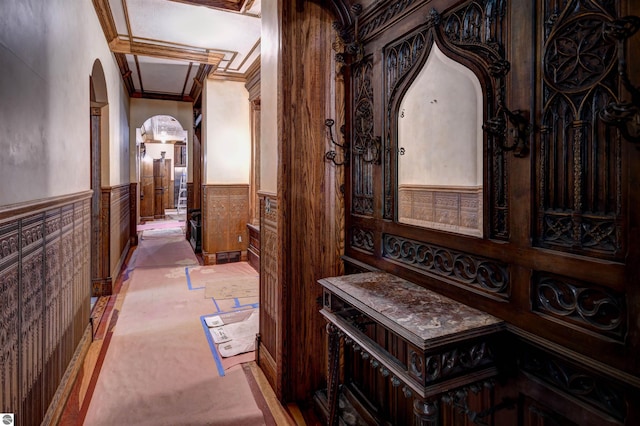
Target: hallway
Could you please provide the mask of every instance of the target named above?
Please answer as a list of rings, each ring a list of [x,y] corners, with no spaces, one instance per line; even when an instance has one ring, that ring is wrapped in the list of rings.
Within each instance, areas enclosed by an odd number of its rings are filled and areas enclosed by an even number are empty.
[[[180,228],[160,228],[143,230],[140,243],[128,260],[119,291],[111,297],[102,319],[94,319],[95,337],[86,360],[84,371],[66,409],[61,424],[110,425],[118,424],[139,425],[263,425],[289,423],[283,411],[273,414],[266,401],[270,396],[258,387],[259,374],[253,363],[231,366],[220,374],[201,323],[201,317],[216,312],[214,301],[204,297],[204,288],[191,290],[187,268],[198,268],[198,261]],[[224,271],[224,275],[242,274],[242,268],[219,264],[215,272]],[[76,408],[77,415],[70,415]]]

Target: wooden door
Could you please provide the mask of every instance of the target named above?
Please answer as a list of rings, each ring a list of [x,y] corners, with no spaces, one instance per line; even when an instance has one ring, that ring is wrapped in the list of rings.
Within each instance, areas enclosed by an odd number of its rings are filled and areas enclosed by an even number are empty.
[[[165,217],[165,208],[168,204],[169,189],[170,171],[171,161],[166,159],[155,159],[153,163],[154,200],[154,218],[160,219]]]
[[[154,214],[154,179],[153,172],[154,168],[152,162],[143,160],[141,163],[141,181],[140,204],[140,214],[141,218],[153,218]]]

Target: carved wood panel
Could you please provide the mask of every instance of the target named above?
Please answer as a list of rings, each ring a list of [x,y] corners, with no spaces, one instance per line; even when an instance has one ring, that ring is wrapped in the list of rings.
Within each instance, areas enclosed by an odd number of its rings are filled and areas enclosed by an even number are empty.
[[[352,170],[353,182],[351,208],[354,213],[368,216],[372,216],[374,211],[373,178],[374,164],[365,160],[372,158],[371,141],[374,137],[374,105],[372,81],[372,61],[370,57],[354,67],[353,88],[354,110],[353,127]]]
[[[249,239],[246,225],[249,221],[249,185],[209,185],[204,188],[203,252],[207,262],[215,263],[215,253],[226,251],[246,251]]]
[[[278,204],[277,197],[261,195],[260,200],[260,247],[260,306],[261,310],[260,323],[260,340],[262,347],[277,364],[281,361],[280,346],[282,341],[281,330],[279,326],[281,319],[279,304],[282,296],[281,289],[278,283],[278,224],[277,220]],[[277,393],[282,392],[278,381],[272,384]],[[275,370],[270,376],[275,376]]]
[[[5,214],[0,225],[0,364],[0,411],[16,413],[17,425],[41,424],[50,403],[54,398],[65,372],[88,323],[90,287],[90,240],[91,201],[90,194],[83,194],[60,200],[46,201],[39,205],[17,206],[15,216]]]
[[[537,207],[536,242],[540,246],[592,256],[619,259],[624,255],[626,235],[623,215],[625,192],[622,179],[623,155],[620,136],[617,131],[606,126],[598,117],[599,112],[610,102],[617,101],[619,78],[616,71],[617,55],[615,43],[604,35],[605,24],[614,20],[617,15],[615,2],[551,0],[541,1],[542,11],[538,27],[543,28],[538,48],[544,60],[540,62],[541,88],[538,104],[540,120],[540,141],[536,155]]]
[[[529,420],[543,424],[598,424],[638,423],[640,410],[628,402],[638,398],[640,330],[637,324],[640,268],[637,232],[640,221],[638,190],[640,155],[614,127],[608,127],[600,117],[606,105],[628,101],[632,91],[619,73],[619,58],[626,62],[632,84],[638,85],[638,58],[635,54],[640,39],[636,33],[621,50],[607,32],[612,23],[635,25],[625,15],[640,15],[640,4],[627,0],[510,0],[434,0],[427,2],[392,0],[371,3],[364,11],[354,13],[359,23],[351,27],[354,53],[350,70],[351,104],[346,123],[358,121],[355,88],[358,70],[370,61],[374,129],[383,133],[382,165],[372,167],[373,212],[365,215],[352,208],[347,214],[347,238],[346,255],[353,271],[375,268],[391,272],[506,320],[513,333],[561,354],[571,354],[573,364],[559,368],[557,361],[545,364],[545,377],[528,363],[523,388],[534,382],[546,382],[558,402],[531,392],[532,399],[552,403],[551,416],[532,412]],[[425,60],[434,41],[445,55],[472,70],[478,76],[484,96],[484,234],[480,237],[459,236],[442,229],[423,229],[397,220],[398,202],[412,206],[412,220],[430,220],[427,200],[414,201],[395,184],[397,147],[394,133],[398,102]],[[524,139],[531,144],[530,156],[518,157],[509,148],[517,133],[508,107],[518,108],[531,125],[524,126]],[[562,407],[577,399],[597,411],[599,416],[585,422]],[[374,392],[381,402],[384,392],[366,372],[359,376],[359,385]],[[352,160],[348,193],[356,196],[356,166]],[[582,376],[594,369],[601,369],[596,381]],[[623,410],[601,405],[605,402],[627,407]],[[561,383],[568,375],[574,377],[569,384]],[[459,421],[449,418],[447,425]]]

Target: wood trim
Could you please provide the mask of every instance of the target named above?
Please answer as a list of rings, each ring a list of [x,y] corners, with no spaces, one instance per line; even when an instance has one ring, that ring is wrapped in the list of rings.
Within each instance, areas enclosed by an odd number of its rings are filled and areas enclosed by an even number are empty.
[[[5,221],[19,219],[28,215],[36,214],[60,205],[73,203],[91,198],[93,191],[89,190],[72,194],[30,201],[8,205],[0,206],[0,225]]]
[[[201,49],[186,47],[163,46],[147,42],[139,41],[131,41],[117,37],[110,40],[108,44],[112,53],[117,53],[137,55],[176,60],[197,62],[214,66],[218,66],[220,62],[225,56],[221,53],[210,52],[205,49]]]
[[[70,363],[69,364],[53,398],[45,414],[44,420],[42,422],[43,425],[57,425],[59,422],[80,370],[83,367],[85,358],[92,342],[92,325],[88,324],[85,329],[82,339],[79,344]]]

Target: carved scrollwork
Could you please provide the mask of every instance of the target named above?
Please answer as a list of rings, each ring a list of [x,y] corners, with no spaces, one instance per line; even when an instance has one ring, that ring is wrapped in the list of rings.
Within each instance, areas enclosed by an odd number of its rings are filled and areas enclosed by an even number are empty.
[[[622,393],[615,384],[610,382],[576,366],[542,351],[532,348],[526,348],[522,365],[523,370],[575,397],[590,405],[603,410],[618,420],[624,420],[627,411],[625,399]]]
[[[383,237],[383,256],[454,280],[471,287],[476,288],[507,299],[509,292],[509,275],[506,266],[491,260],[416,241],[406,239],[386,233]]]
[[[472,371],[478,367],[486,364],[492,362],[493,357],[485,341],[470,346],[458,348],[445,352],[428,356],[425,361],[425,377],[427,383],[435,382],[461,372],[468,372]]]
[[[611,291],[590,285],[577,285],[557,277],[541,275],[537,277],[534,283],[534,308],[539,311],[547,313],[555,317],[570,321],[592,330],[621,339],[625,330],[626,318],[626,311],[623,297],[616,295]]]
[[[351,232],[351,246],[367,252],[372,254],[374,249],[373,233],[372,231],[355,227],[352,227]]]

